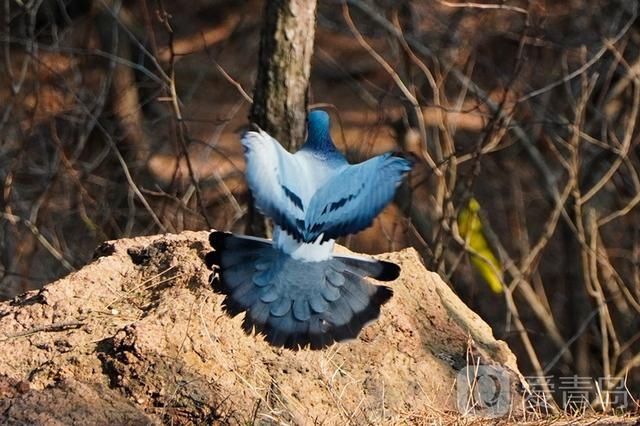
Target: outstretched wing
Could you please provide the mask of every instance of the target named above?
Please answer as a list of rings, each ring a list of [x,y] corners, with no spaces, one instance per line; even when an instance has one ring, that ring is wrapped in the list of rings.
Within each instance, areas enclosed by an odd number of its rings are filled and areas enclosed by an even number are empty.
[[[257,208],[263,214],[269,217],[279,226],[284,229],[296,238],[301,240],[304,227],[305,207],[310,197],[307,180],[303,178],[306,171],[299,159],[286,151],[277,141],[262,130],[246,132],[240,140],[245,150],[246,168],[246,179]]]
[[[324,234],[323,240],[332,239],[357,232],[367,228],[372,224],[374,219],[393,198],[396,190],[405,175],[410,171],[413,163],[409,160],[391,153],[387,153],[358,164],[346,168],[320,188],[311,199],[305,215],[305,228],[304,237],[305,241],[314,241],[319,235]]]

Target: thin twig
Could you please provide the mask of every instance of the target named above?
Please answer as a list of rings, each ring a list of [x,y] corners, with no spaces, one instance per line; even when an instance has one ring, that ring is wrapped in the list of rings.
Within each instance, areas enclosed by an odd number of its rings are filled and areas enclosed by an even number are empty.
[[[33,234],[43,247],[69,271],[75,271],[75,269],[69,261],[65,259],[64,255],[50,243],[46,237],[41,233],[36,225],[32,223],[29,219],[25,219],[13,214],[2,212],[1,211],[0,216],[14,225],[19,222],[26,226],[32,234]]]
[[[348,5],[345,3],[343,6],[343,15],[353,35],[360,44],[383,68],[392,78],[400,90],[416,111],[416,115],[420,128],[421,137],[423,148],[421,151],[425,160],[437,176],[442,176],[442,173],[430,155],[427,149],[426,130],[424,123],[424,118],[418,101],[405,84],[397,73],[389,63],[369,45],[357,28],[351,18]]]
[[[62,322],[39,326],[34,327],[28,330],[16,333],[0,338],[0,342],[3,342],[17,338],[30,336],[31,335],[42,332],[58,332],[81,328],[86,323],[79,321],[68,321],[66,322]]]
[[[458,3],[451,2],[443,0],[437,0],[438,3],[448,7],[455,8],[467,8],[471,9],[492,10],[502,10],[511,11],[523,14],[528,14],[527,10],[516,6],[512,6],[503,4],[488,4],[468,2]]]

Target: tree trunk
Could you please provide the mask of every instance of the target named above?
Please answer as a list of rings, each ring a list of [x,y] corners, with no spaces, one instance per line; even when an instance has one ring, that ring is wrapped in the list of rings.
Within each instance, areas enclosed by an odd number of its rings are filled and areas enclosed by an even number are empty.
[[[295,151],[304,141],[308,94],[308,90],[315,31],[316,0],[271,0],[265,2],[264,21],[261,37],[258,71],[250,117],[250,121],[258,125],[281,143],[288,150]],[[247,222],[247,233],[255,235],[265,235],[265,224],[250,201]]]

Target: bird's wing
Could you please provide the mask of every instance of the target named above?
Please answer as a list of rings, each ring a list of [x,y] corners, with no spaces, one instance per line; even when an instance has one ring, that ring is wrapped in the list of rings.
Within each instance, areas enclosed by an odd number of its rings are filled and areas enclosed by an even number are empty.
[[[311,199],[305,215],[305,230],[304,235],[305,241],[313,241],[323,233],[323,240],[332,239],[363,230],[370,226],[375,218],[392,199],[399,184],[412,167],[412,162],[407,159],[391,153],[387,153],[373,158],[362,163],[347,167],[340,173],[333,177],[315,193]]]
[[[279,226],[298,239],[302,238],[302,231],[304,227],[305,203],[309,198],[307,185],[301,177],[305,172],[303,164],[296,158],[282,147],[280,143],[263,131],[246,131],[241,140],[245,152],[246,166],[246,178],[256,206],[261,213],[269,217]]]

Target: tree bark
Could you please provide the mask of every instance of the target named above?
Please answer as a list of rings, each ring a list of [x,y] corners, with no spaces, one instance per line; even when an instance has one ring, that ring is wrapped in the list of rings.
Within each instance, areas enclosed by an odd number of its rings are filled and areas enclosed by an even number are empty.
[[[250,117],[250,121],[258,125],[281,143],[288,151],[295,151],[304,141],[308,94],[308,90],[315,31],[316,0],[271,0],[265,2],[264,21],[261,36],[258,71]],[[250,202],[247,221],[247,233],[255,235],[265,235],[265,223]]]

